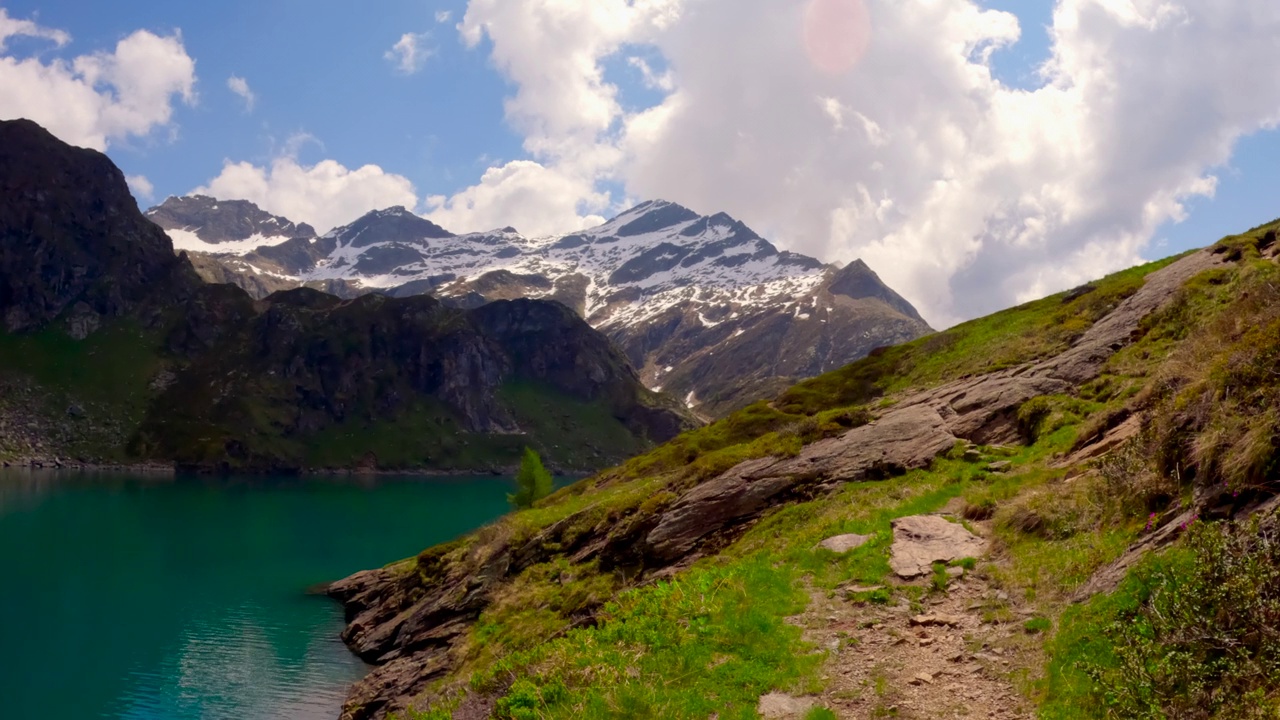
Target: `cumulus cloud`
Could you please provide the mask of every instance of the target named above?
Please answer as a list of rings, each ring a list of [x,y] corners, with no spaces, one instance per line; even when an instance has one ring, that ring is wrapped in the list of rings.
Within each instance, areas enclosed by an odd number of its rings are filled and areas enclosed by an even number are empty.
[[[352,170],[333,160],[325,160],[313,165],[302,164],[290,153],[275,158],[268,166],[258,166],[248,162],[226,162],[218,176],[192,192],[227,199],[245,199],[272,213],[286,217],[296,222],[306,222],[321,232],[349,222],[369,211],[399,205],[412,209],[419,204],[413,185],[406,177],[386,172],[376,165],[367,165]]]
[[[426,63],[435,52],[434,48],[427,46],[430,37],[430,33],[405,33],[384,55],[385,59],[392,63],[398,73],[409,75],[415,74],[424,68]]]
[[[0,54],[0,118],[25,117],[37,121],[67,142],[102,150],[113,140],[146,135],[154,129],[171,123],[176,98],[188,104],[195,103],[195,63],[186,53],[180,35],[159,36],[147,31],[136,31],[118,42],[114,50],[64,59],[19,58]],[[63,31],[43,28],[30,21],[14,20],[0,7],[0,51],[6,38],[21,35],[50,39],[59,47],[70,41]]]
[[[126,181],[131,191],[136,198],[145,201],[150,201],[154,199],[154,185],[149,179],[142,175],[131,175],[126,177]]]
[[[256,103],[256,96],[250,87],[246,79],[232,74],[227,81],[227,86],[230,91],[241,98],[245,105],[246,112],[252,112]]]
[[[601,180],[621,181],[629,196],[668,198],[707,212],[727,210],[788,247],[832,261],[863,257],[939,326],[1063,288],[1137,261],[1159,226],[1184,216],[1186,199],[1214,193],[1214,168],[1228,162],[1237,139],[1280,122],[1280,77],[1273,70],[1280,6],[1270,0],[1057,0],[1051,30],[1051,54],[1038,89],[1011,88],[992,75],[991,56],[1021,38],[1016,16],[985,8],[975,0],[808,0],[786,3],[769,0],[527,0],[471,0],[459,30],[472,47],[488,36],[495,66],[515,85],[505,113],[539,167],[581,191],[576,204],[558,194],[545,200],[571,223],[586,216],[562,211],[598,202]],[[669,92],[657,106],[624,114],[603,61],[636,45],[658,50],[666,62]],[[457,204],[479,214],[493,180],[464,191]],[[536,215],[536,201],[518,211]]]
[[[527,236],[541,236],[583,229],[600,224],[606,219],[598,213],[609,207],[609,194],[595,190],[590,180],[557,171],[533,161],[515,161],[487,170],[479,183],[450,197],[434,196],[427,198],[427,217],[438,224],[455,232],[483,231],[514,224],[518,230]]]

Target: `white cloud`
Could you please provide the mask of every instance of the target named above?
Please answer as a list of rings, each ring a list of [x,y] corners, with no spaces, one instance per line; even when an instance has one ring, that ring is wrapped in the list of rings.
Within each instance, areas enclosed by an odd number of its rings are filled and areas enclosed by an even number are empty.
[[[446,22],[451,18],[452,14],[449,10],[440,10],[435,13],[434,17],[436,22],[442,24]]]
[[[256,96],[250,87],[246,79],[232,74],[227,81],[227,86],[229,90],[241,98],[245,105],[246,112],[252,112],[256,103]]]
[[[385,59],[392,62],[398,72],[407,75],[414,74],[422,70],[429,58],[434,55],[435,50],[427,45],[430,38],[430,33],[405,33],[384,55]]]
[[[674,78],[670,71],[662,73],[655,72],[644,58],[636,56],[632,56],[627,59],[628,65],[636,69],[641,73],[643,84],[648,88],[662,90],[668,92],[673,91],[675,84]]]
[[[487,170],[479,183],[450,197],[436,196],[427,198],[427,218],[454,232],[482,231],[512,225],[527,236],[540,236],[583,229],[603,223],[605,218],[598,214],[609,207],[609,194],[596,191],[590,180],[566,174],[532,161],[512,161]]]
[[[126,177],[126,181],[132,193],[139,199],[145,201],[150,201],[154,199],[154,188],[153,184],[149,179],[142,175],[131,175]]]
[[[0,55],[0,118],[25,117],[36,121],[68,143],[104,150],[112,140],[145,135],[171,123],[175,97],[190,105],[195,102],[195,63],[187,54],[179,35],[165,37],[138,30],[118,42],[113,52],[102,52],[65,59],[44,60]],[[70,39],[63,31],[44,29],[29,21],[14,21],[0,8],[0,49],[4,38],[19,35],[45,37],[62,46]]]
[[[5,50],[8,38],[20,36],[40,38],[52,41],[59,48],[66,46],[71,40],[71,36],[63,30],[47,28],[41,26],[31,20],[21,20],[10,18],[4,8],[0,8],[0,52]]]
[[[275,158],[266,168],[246,162],[226,162],[220,174],[205,185],[191,192],[226,199],[245,199],[274,214],[310,224],[322,233],[333,227],[348,223],[369,211],[399,205],[413,209],[419,204],[413,185],[407,178],[386,172],[376,165],[368,165],[352,170],[333,160],[325,160],[313,165],[302,165],[294,156],[287,154]]]
[[[1052,57],[1042,71],[1044,86],[1030,91],[1008,87],[992,76],[990,56],[1021,37],[1016,17],[969,0],[808,0],[786,4],[770,0],[533,0],[472,0],[459,30],[472,47],[485,35],[492,41],[492,62],[516,87],[506,106],[507,117],[540,167],[565,181],[559,187],[590,205],[602,179],[622,181],[629,196],[668,198],[707,212],[727,210],[789,247],[830,261],[862,257],[939,325],[1081,282],[1137,261],[1160,224],[1183,217],[1185,199],[1213,193],[1213,169],[1228,161],[1237,139],[1280,122],[1280,74],[1273,72],[1280,6],[1272,0],[1057,0],[1051,29]],[[603,70],[605,59],[633,45],[652,45],[665,59],[672,89],[658,106],[627,116]],[[545,200],[566,223],[574,200],[558,192]],[[475,214],[483,211],[485,182],[471,189]]]

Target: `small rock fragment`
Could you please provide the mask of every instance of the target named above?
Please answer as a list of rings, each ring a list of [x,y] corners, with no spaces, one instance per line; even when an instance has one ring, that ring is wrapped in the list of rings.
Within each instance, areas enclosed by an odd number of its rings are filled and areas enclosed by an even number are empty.
[[[927,615],[919,615],[912,617],[910,621],[911,625],[928,626],[943,626],[954,627],[959,626],[962,622],[961,618],[956,616],[941,614],[929,614]]]
[[[931,674],[922,672],[915,675],[910,681],[912,685],[933,684],[933,677]]]
[[[758,704],[757,711],[761,717],[770,719],[785,720],[802,718],[814,705],[814,700],[810,698],[800,698],[777,692],[771,692],[761,697]]]
[[[990,463],[986,466],[986,471],[994,473],[1004,473],[1009,471],[1012,467],[1012,463],[1009,461],[998,461]]]

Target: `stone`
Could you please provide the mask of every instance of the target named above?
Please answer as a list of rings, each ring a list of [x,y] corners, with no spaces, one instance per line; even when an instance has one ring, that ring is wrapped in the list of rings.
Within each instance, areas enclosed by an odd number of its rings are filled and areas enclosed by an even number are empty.
[[[761,697],[758,704],[757,711],[760,716],[767,719],[788,720],[803,718],[806,713],[814,707],[815,703],[811,698],[794,697],[783,693],[771,692]]]
[[[930,673],[917,673],[910,681],[912,685],[933,684],[933,677]]]
[[[972,534],[960,524],[950,522],[943,517],[922,515],[904,517],[893,521],[894,540],[891,549],[890,567],[902,579],[912,579],[931,573],[934,562],[949,562],[967,557],[978,557],[986,551],[986,541]]]
[[[947,576],[951,578],[962,578],[965,574],[965,568],[957,566],[955,567],[947,567],[946,572]]]
[[[1000,461],[989,463],[986,467],[987,472],[999,473],[1004,473],[1009,471],[1012,467],[1012,463],[1008,461]]]
[[[849,534],[844,534],[825,539],[819,543],[819,546],[832,552],[840,554],[846,553],[861,546],[873,538],[869,535]]]
[[[926,615],[918,615],[911,618],[910,624],[917,626],[939,626],[956,627],[962,624],[962,619],[957,616],[942,614],[928,614]]]

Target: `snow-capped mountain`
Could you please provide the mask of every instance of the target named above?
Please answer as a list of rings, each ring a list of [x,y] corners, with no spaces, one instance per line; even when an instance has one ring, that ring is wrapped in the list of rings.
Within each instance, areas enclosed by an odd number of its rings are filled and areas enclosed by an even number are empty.
[[[298,224],[263,211],[251,202],[240,200],[221,201],[208,196],[195,195],[182,197],[170,197],[164,203],[146,212],[147,217],[165,229],[177,250],[243,255],[258,248],[279,245],[293,238],[311,238],[316,236],[315,229],[304,223]]]
[[[374,291],[396,296],[429,293],[464,307],[514,297],[551,298],[566,304],[608,335],[628,355],[650,387],[675,393],[700,412],[713,416],[774,393],[793,382],[847,364],[879,346],[905,341],[930,331],[917,312],[859,260],[842,268],[778,249],[741,222],[725,214],[702,216],[677,204],[661,201],[644,202],[598,227],[568,235],[528,238],[511,228],[456,235],[400,207],[373,212],[320,236],[283,236],[307,227],[270,216],[243,200],[234,205],[253,219],[237,225],[224,218],[230,203],[209,198],[172,198],[147,213],[158,225],[185,238],[178,248],[209,255],[196,265],[212,281],[232,281],[259,295],[292,283],[322,287],[341,295]],[[241,237],[249,226],[267,241],[253,249]],[[291,230],[271,236],[262,231],[278,227]],[[198,207],[205,207],[211,221],[203,223]]]

